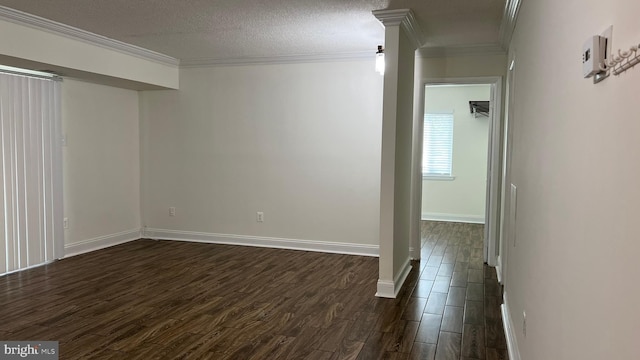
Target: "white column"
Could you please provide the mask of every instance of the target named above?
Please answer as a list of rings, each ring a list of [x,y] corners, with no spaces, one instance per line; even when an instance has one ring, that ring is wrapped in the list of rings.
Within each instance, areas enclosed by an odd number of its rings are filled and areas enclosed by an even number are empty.
[[[395,298],[411,269],[409,249],[410,243],[411,218],[412,142],[415,51],[418,45],[417,24],[410,9],[380,10],[372,12],[385,26],[385,60],[386,66],[384,78],[382,140],[381,169],[380,240],[379,276],[376,296]]]

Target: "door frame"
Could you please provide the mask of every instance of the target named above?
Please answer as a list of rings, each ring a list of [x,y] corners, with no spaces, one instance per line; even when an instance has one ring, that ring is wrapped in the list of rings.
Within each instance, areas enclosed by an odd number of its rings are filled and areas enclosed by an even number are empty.
[[[491,86],[490,109],[491,114],[490,118],[487,160],[487,180],[484,249],[484,261],[491,266],[497,266],[497,250],[499,246],[500,205],[501,155],[502,135],[501,131],[502,107],[502,96],[503,76],[489,76],[486,77],[425,78],[421,80],[419,89],[419,116],[414,117],[414,128],[418,134],[422,135],[424,126],[425,90],[426,85],[474,85],[485,84]],[[422,164],[422,136],[413,136],[413,163]],[[419,232],[411,238],[410,245],[413,259],[420,259],[421,236]],[[411,199],[422,204],[422,180],[420,185],[412,189]],[[421,219],[421,212],[417,212],[412,218],[412,228],[419,228]],[[413,177],[422,179],[422,171],[421,166],[415,166]]]
[[[504,108],[502,148],[501,191],[499,235],[499,255],[497,259],[496,269],[498,281],[505,286],[506,278],[505,270],[507,265],[507,260],[508,238],[511,233],[510,231],[514,225],[510,219],[512,215],[511,211],[516,210],[511,208],[511,176],[510,172],[511,164],[513,141],[513,122],[515,78],[516,55],[514,51],[509,57],[507,74],[505,88],[505,104]]]

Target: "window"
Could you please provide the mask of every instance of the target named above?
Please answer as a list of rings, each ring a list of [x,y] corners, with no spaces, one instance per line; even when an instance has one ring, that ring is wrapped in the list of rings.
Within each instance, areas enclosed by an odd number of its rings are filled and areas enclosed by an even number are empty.
[[[448,178],[452,178],[452,159],[453,137],[453,112],[447,113],[429,113],[425,114],[424,122],[423,147],[423,177]]]

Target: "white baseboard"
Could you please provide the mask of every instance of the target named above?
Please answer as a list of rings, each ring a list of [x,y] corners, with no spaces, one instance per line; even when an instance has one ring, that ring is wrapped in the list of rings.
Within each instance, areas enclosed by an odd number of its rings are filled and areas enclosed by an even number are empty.
[[[409,247],[410,260],[420,260],[421,253],[420,252],[420,248]]]
[[[65,258],[113,246],[142,238],[141,237],[141,228],[129,230],[114,234],[107,235],[86,240],[70,244],[65,244]]]
[[[502,263],[500,255],[499,254],[496,258],[496,263],[495,270],[496,268],[497,279],[500,284],[503,284],[502,277]]]
[[[517,342],[514,325],[511,317],[508,302],[507,295],[505,292],[503,298],[504,302],[501,306],[501,310],[503,323],[508,350],[509,360],[520,360],[520,355]]]
[[[410,272],[412,267],[410,263],[410,259],[408,258],[405,263],[401,271],[395,276],[394,281],[390,281],[378,280],[377,287],[376,297],[391,298],[396,298]]]
[[[444,213],[422,213],[421,218],[423,220],[450,222],[473,223],[481,224],[485,224],[485,216],[469,215],[448,214]]]
[[[281,238],[252,236],[228,234],[207,233],[150,228],[146,228],[143,234],[144,237],[163,240],[172,240],[234,245],[261,247],[275,248],[308,251],[343,254],[367,256],[371,256],[375,257],[379,256],[379,245],[374,245],[356,244],[332,242]]]

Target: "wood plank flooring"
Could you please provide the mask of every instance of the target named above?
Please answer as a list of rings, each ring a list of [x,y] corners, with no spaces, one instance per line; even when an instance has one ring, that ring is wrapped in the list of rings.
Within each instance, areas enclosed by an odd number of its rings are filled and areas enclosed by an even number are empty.
[[[494,271],[482,263],[482,225],[423,222],[422,261],[416,263],[398,299],[375,299],[378,265],[377,258],[271,249],[166,241],[141,240],[59,261],[49,265],[0,277],[0,340],[60,340],[60,359],[467,359],[494,360],[507,358],[499,308],[501,295]]]

